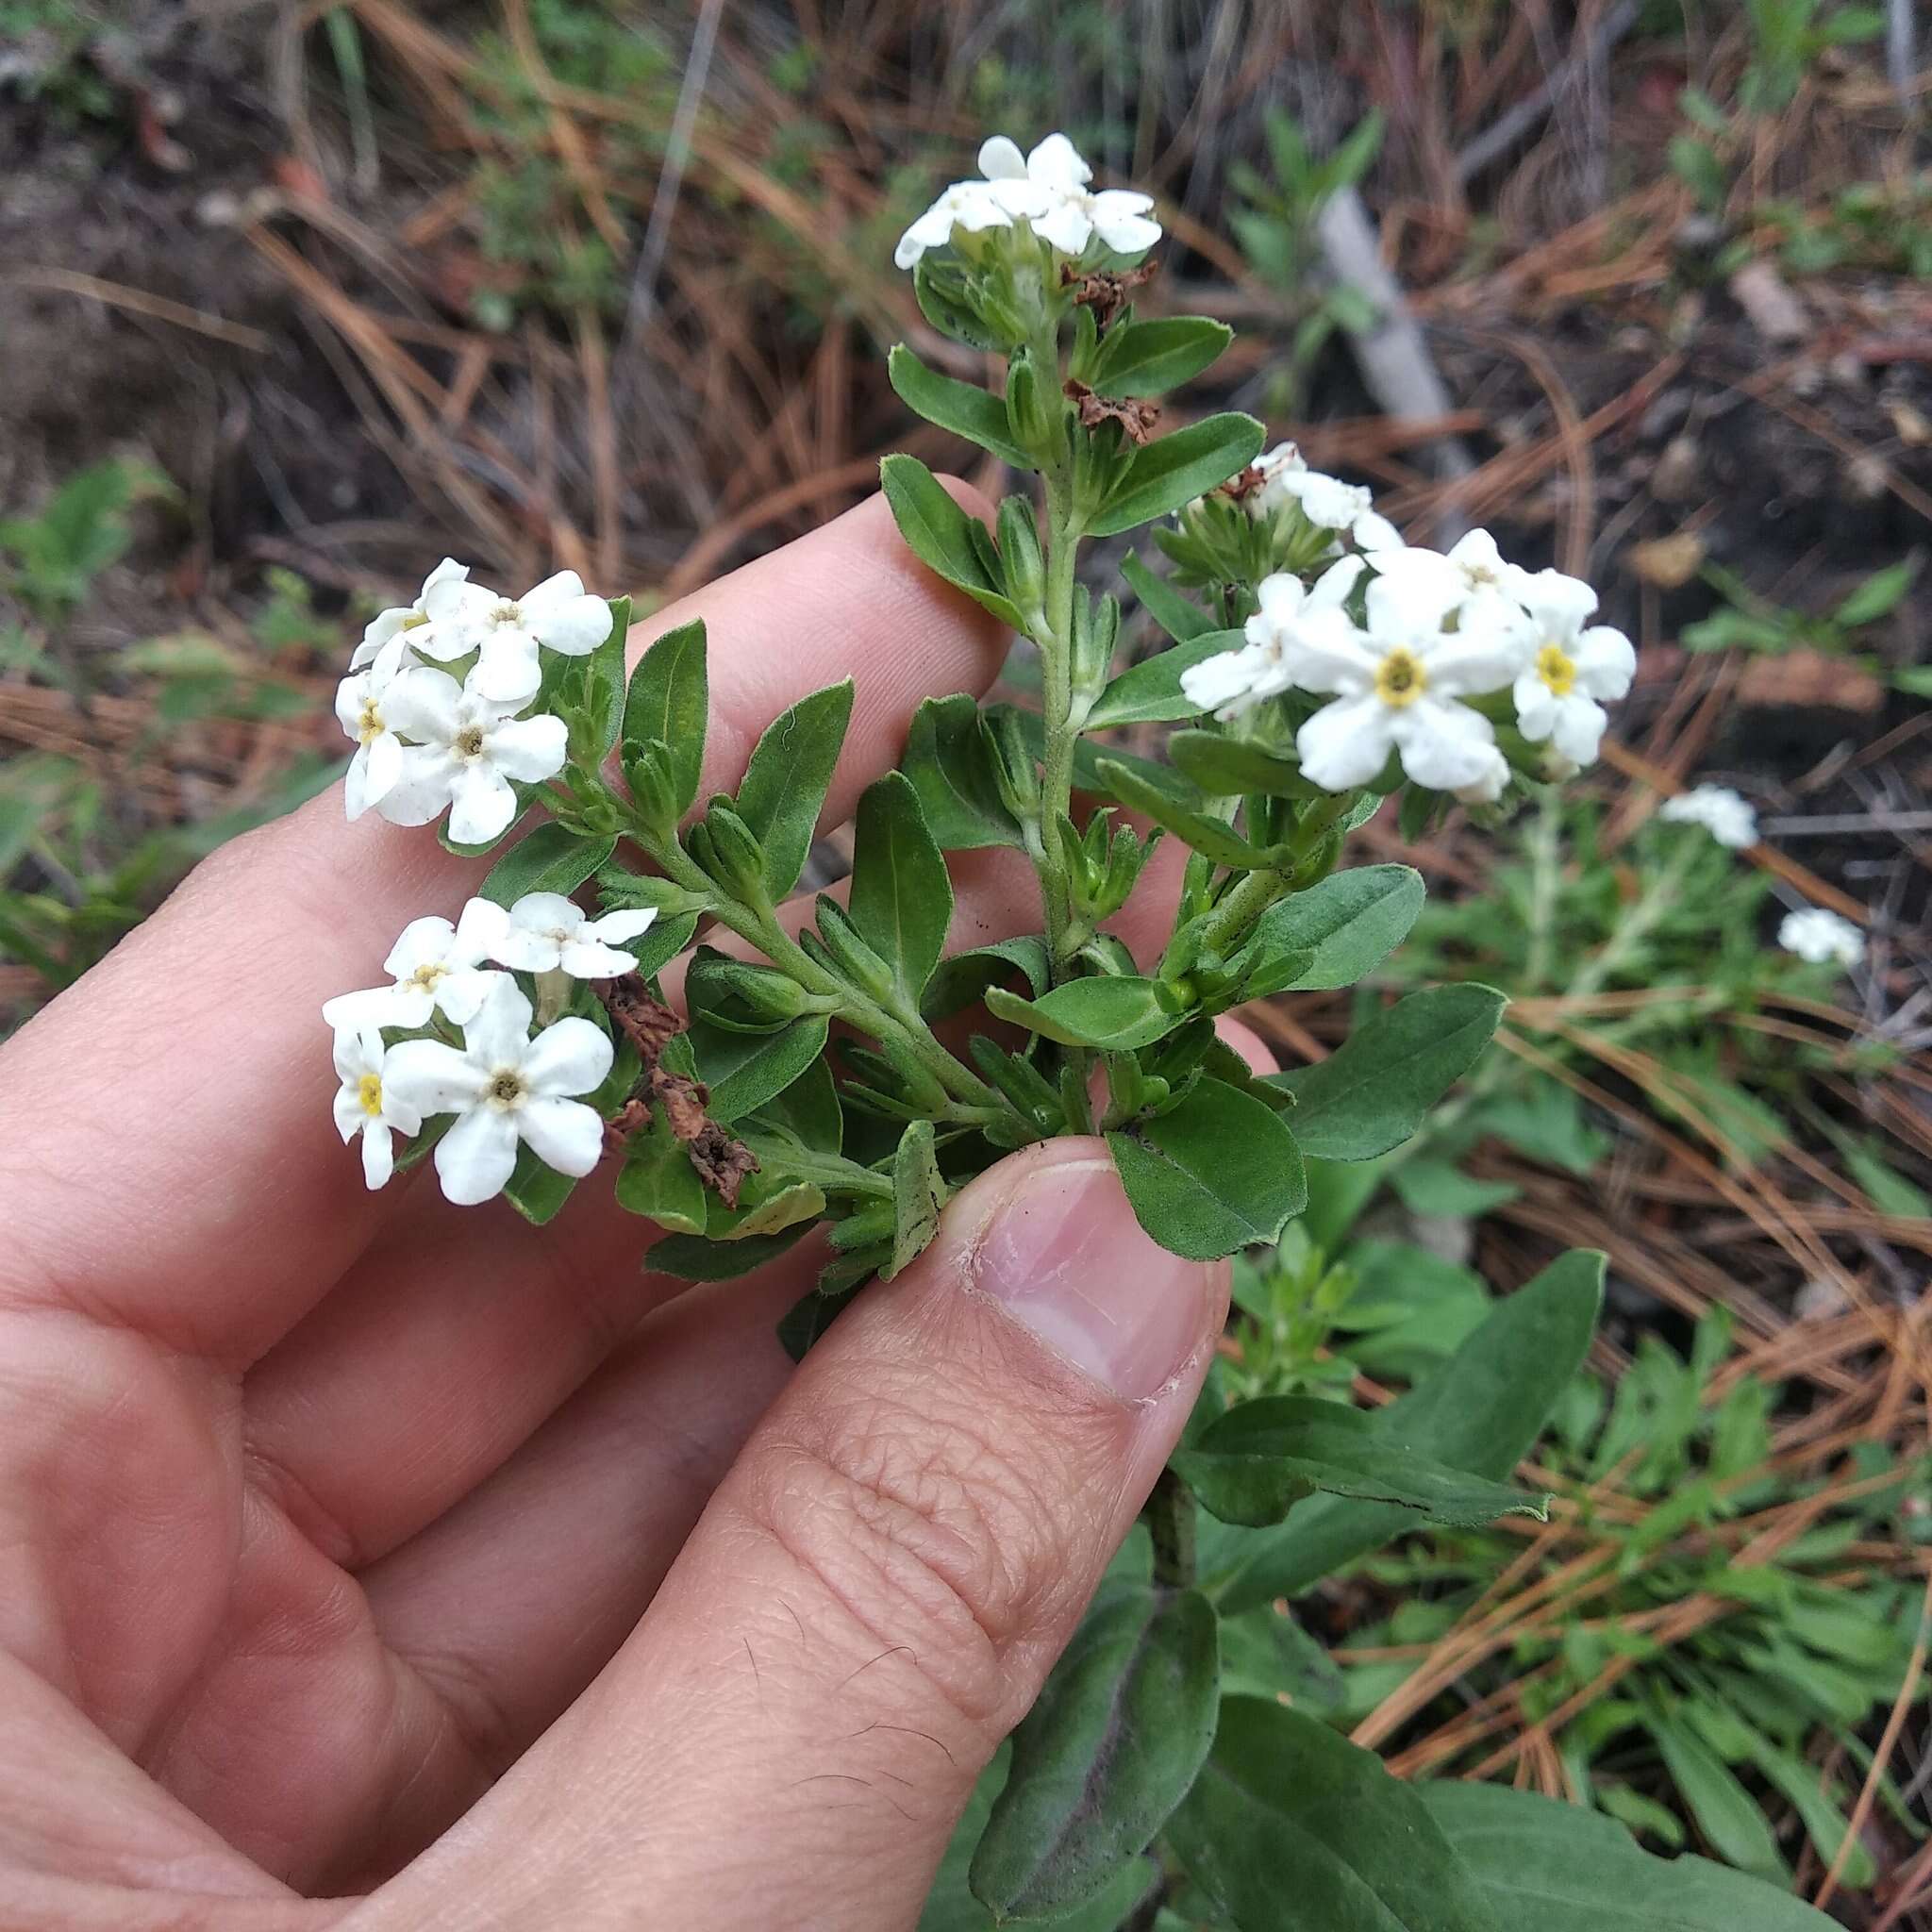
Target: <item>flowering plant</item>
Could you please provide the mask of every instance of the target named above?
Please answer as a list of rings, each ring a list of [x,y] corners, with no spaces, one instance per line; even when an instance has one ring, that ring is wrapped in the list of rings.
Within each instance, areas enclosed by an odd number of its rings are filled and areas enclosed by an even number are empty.
[[[1587,764],[1633,673],[1633,652],[1575,578],[1507,563],[1480,530],[1443,554],[1408,546],[1362,489],[1321,474],[1246,414],[1218,413],[1160,433],[1161,397],[1208,370],[1230,339],[1217,321],[1135,313],[1159,229],[1146,195],[1098,190],[1071,142],[1053,134],[1026,155],[1002,138],[906,232],[897,255],[937,335],[1004,362],[1004,380],[983,389],[895,347],[890,377],[911,408],[1037,481],[983,526],[911,456],[887,458],[882,487],[911,551],[1038,652],[1040,709],[945,696],[919,708],[899,766],[861,795],[846,893],[794,899],[854,705],[851,681],[806,696],[768,726],[734,796],[697,797],[708,725],[706,634],[696,622],[659,635],[625,676],[628,605],[591,597],[570,572],[507,600],[445,561],[415,603],[372,624],[338,707],[357,748],[348,804],[482,851],[535,812],[458,921],[413,923],[385,962],[393,984],[333,1000],[340,1131],[360,1140],[369,1183],[428,1155],[452,1201],[508,1200],[541,1223],[601,1163],[621,1204],[655,1226],[654,1270],[700,1281],[741,1274],[822,1228],[829,1258],[783,1332],[801,1353],[849,1299],[919,1256],[952,1194],[1004,1155],[1058,1135],[1102,1135],[1141,1227],[1174,1254],[1203,1261],[1279,1239],[1307,1205],[1307,1162],[1364,1163],[1403,1142],[1486,1048],[1504,1000],[1483,985],[1430,987],[1375,1012],[1324,1062],[1261,1075],[1222,1040],[1215,1023],[1250,999],[1357,985],[1405,938],[1424,899],[1413,869],[1344,863],[1351,834],[1390,803],[1411,836],[1458,801],[1482,808]],[[999,1921],[1140,1908],[1157,1835],[1230,1924],[1374,1923],[1460,1929],[1507,1922],[1493,1832],[1542,1834],[1558,1877],[1569,1826],[1506,1792],[1437,1804],[1312,1719],[1223,1682],[1224,1645],[1274,1641],[1272,1598],[1415,1523],[1472,1524],[1543,1504],[1505,1483],[1588,1344],[1602,1257],[1573,1254],[1499,1307],[1435,1380],[1380,1418],[1302,1394],[1227,1404],[1214,1383],[1110,1587],[1015,1741],[1009,1774],[971,1857],[970,1887]],[[1009,931],[952,951],[949,855],[1001,849],[1029,859],[1039,889]],[[1081,545],[1149,527],[1168,572],[1135,555],[1122,568],[1157,646],[1122,669],[1123,603],[1085,582]],[[1274,1857],[1292,1839],[1307,1885],[1293,1912],[1274,1900]],[[1161,763],[1119,745],[1122,726],[1174,725]],[[1122,937],[1135,900],[1168,908],[1152,943]],[[1652,1860],[1591,1838],[1641,1891]]]

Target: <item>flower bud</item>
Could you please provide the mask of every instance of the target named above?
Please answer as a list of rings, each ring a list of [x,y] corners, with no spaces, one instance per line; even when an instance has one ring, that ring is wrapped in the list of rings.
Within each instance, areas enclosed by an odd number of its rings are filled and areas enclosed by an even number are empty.
[[[669,748],[658,739],[644,742],[626,739],[621,750],[621,761],[640,819],[654,832],[666,840],[675,834],[679,814],[672,778]]]
[[[991,751],[996,788],[1007,809],[1023,822],[1037,821],[1041,808],[1040,774],[1035,756],[1025,738],[1019,712],[1004,709],[984,716],[989,746]]]
[[[1004,499],[999,507],[996,533],[1008,596],[1030,621],[1044,608],[1046,572],[1033,508],[1026,496],[1015,495]]]
[[[823,894],[817,902],[819,934],[825,952],[841,975],[873,1000],[884,1003],[892,999],[897,989],[893,971],[858,933],[842,906]]]
[[[735,960],[701,949],[687,976],[687,997],[693,1013],[727,1030],[739,1032],[772,1032],[812,1010],[824,1010],[828,1003],[816,999],[789,975],[772,967]]]
[[[753,907],[769,907],[762,849],[750,828],[724,799],[713,800],[703,821],[686,833],[686,844],[693,859],[714,879],[741,903]]]

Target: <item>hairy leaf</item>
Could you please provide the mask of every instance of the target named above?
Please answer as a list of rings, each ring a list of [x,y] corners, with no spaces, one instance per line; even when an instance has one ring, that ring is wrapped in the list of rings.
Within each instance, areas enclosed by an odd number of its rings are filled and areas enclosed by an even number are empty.
[[[847,908],[852,924],[870,946],[893,969],[906,1008],[916,1011],[925,985],[941,956],[953,908],[953,893],[944,859],[926,824],[915,791],[905,775],[894,772],[876,779],[861,796],[857,817],[852,877]]]
[[[1190,425],[1138,448],[1087,528],[1091,536],[1114,536],[1179,508],[1246,467],[1258,455],[1266,437],[1261,423],[1239,412],[1223,412]]]
[[[659,740],[669,749],[674,805],[681,814],[696,798],[702,774],[708,708],[706,629],[702,619],[695,619],[658,637],[647,649],[632,673],[624,708],[622,738],[641,744]]]
[[[850,678],[807,696],[780,714],[764,731],[753,752],[737,800],[737,810],[763,848],[765,887],[774,904],[791,891],[803,869],[846,732],[855,691]]]

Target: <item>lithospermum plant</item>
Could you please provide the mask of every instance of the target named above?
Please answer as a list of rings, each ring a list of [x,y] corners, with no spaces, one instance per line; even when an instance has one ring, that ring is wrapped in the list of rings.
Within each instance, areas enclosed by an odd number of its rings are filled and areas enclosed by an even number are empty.
[[[1485,808],[1589,762],[1633,660],[1580,581],[1507,563],[1479,530],[1444,554],[1407,546],[1361,489],[1316,472],[1243,413],[1169,424],[1162,399],[1209,368],[1230,339],[1218,321],[1136,313],[1160,231],[1146,195],[1098,190],[1071,142],[1053,134],[1026,155],[1002,138],[908,230],[897,255],[935,331],[1004,363],[1004,380],[980,388],[894,348],[891,379],[908,406],[1026,479],[983,527],[909,455],[885,460],[883,489],[909,548],[1038,652],[1039,709],[948,696],[920,708],[899,765],[860,798],[848,894],[781,921],[803,872],[853,706],[850,682],[808,695],[770,724],[733,795],[698,799],[708,708],[703,625],[659,635],[626,677],[627,602],[605,603],[568,572],[512,600],[441,563],[416,602],[372,624],[337,708],[356,749],[347,802],[479,852],[526,822],[459,919],[413,922],[385,963],[391,984],[331,1001],[342,1138],[359,1138],[370,1185],[428,1156],[452,1201],[508,1200],[540,1223],[601,1170],[657,1271],[697,1280],[731,1277],[817,1234],[827,1255],[818,1286],[783,1329],[801,1352],[847,1301],[920,1254],[953,1192],[1005,1154],[1056,1135],[1104,1135],[1135,1213],[1155,1241],[1197,1260],[1279,1239],[1308,1203],[1308,1163],[1368,1163],[1400,1144],[1486,1048],[1504,1002],[1491,988],[1452,984],[1376,1006],[1325,1061],[1259,1077],[1218,1038],[1215,1022],[1248,1000],[1358,985],[1405,937],[1424,898],[1413,869],[1348,862],[1352,834],[1386,808],[1413,834],[1456,798]],[[1142,1909],[1156,1871],[1191,1873],[1202,1907],[1240,1928],[1391,1924],[1453,1932],[1518,1924],[1494,1834],[1543,1844],[1549,1884],[1573,1885],[1578,1859],[1537,1800],[1434,1806],[1306,1712],[1243,1694],[1223,1647],[1286,1642],[1269,1603],[1412,1523],[1467,1524],[1542,1505],[1504,1483],[1583,1354],[1597,1303],[1601,1257],[1572,1255],[1503,1303],[1433,1382],[1380,1416],[1302,1395],[1227,1404],[1217,1381],[1147,1510],[1148,1525],[1027,1722],[971,1864],[971,1885],[993,1918],[1115,1924]],[[1037,915],[1011,936],[949,955],[949,854],[1002,846],[1026,856],[1038,876]],[[1136,952],[1118,927],[1163,843],[1161,942]],[[1146,530],[1117,591],[1094,586],[1081,546]],[[1643,1896],[1655,1860],[1591,1836],[1580,1864],[1623,1860],[1619,1890]],[[1123,668],[1124,599],[1138,602],[1156,647]],[[1120,746],[1122,726],[1174,725],[1158,763]],[[1291,1841],[1299,1867],[1284,1904],[1277,1859]],[[678,1012],[658,976],[683,961]]]

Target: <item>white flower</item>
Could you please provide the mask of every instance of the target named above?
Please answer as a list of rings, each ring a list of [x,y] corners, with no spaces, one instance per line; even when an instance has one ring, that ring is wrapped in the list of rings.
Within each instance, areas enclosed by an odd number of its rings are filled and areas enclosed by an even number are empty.
[[[467,903],[455,924],[441,916],[419,918],[406,926],[383,964],[395,984],[338,995],[323,1005],[324,1022],[337,1028],[377,1026],[414,1028],[427,1024],[437,1008],[458,1025],[468,1024],[503,974],[482,969],[509,919],[502,907],[476,897]]]
[[[1491,804],[1500,801],[1512,776],[1508,762],[1500,750],[1492,745],[1489,749],[1489,761],[1479,775],[1468,784],[1457,787],[1454,794],[1460,803],[1467,805]]]
[[[392,1090],[385,1079],[386,1052],[378,1031],[366,1027],[336,1033],[333,1055],[335,1069],[341,1083],[333,1105],[335,1124],[345,1144],[360,1133],[365,1181],[371,1191],[381,1188],[393,1170],[393,1134],[414,1135],[422,1125],[419,1110]]]
[[[614,1053],[609,1039],[589,1020],[567,1016],[530,1039],[531,1005],[512,980],[503,976],[467,1026],[462,1051],[438,1041],[408,1041],[389,1050],[385,1085],[397,1100],[424,1114],[454,1113],[459,1116],[437,1144],[434,1158],[446,1198],[459,1205],[475,1205],[499,1193],[514,1169],[520,1139],[552,1168],[577,1177],[591,1173],[602,1151],[602,1123],[595,1109],[573,1097],[596,1090],[610,1071]]]
[[[571,977],[589,980],[611,978],[633,972],[637,962],[631,955],[614,948],[624,941],[637,939],[655,922],[655,908],[613,911],[592,921],[566,895],[549,892],[525,894],[509,908],[507,924],[493,941],[491,956],[501,964],[530,973],[560,971]]]
[[[1339,609],[1302,621],[1285,650],[1285,667],[1294,686],[1339,696],[1301,725],[1296,743],[1304,774],[1328,791],[1341,791],[1368,784],[1378,774],[1393,748],[1411,781],[1446,791],[1485,781],[1493,772],[1494,734],[1488,719],[1457,699],[1496,690],[1512,679],[1521,658],[1516,639],[1507,631],[1480,626],[1447,633],[1441,627],[1443,611],[1438,595],[1379,577],[1367,587],[1367,630],[1359,632]]]
[[[475,651],[481,653],[469,679],[480,696],[497,703],[525,704],[537,691],[541,678],[540,646],[573,658],[593,652],[609,635],[613,617],[608,601],[587,594],[575,571],[559,572],[516,599],[506,598],[483,587],[451,576],[425,587],[424,607],[430,622],[411,638],[412,646],[420,655],[445,662]]]
[[[1373,509],[1372,491],[1310,469],[1294,442],[1285,441],[1260,457],[1254,467],[1260,475],[1260,485],[1246,499],[1256,518],[1270,516],[1290,501],[1297,504],[1309,525],[1349,535],[1364,551],[1401,549],[1403,541],[1393,525]]]
[[[417,632],[431,622],[425,605],[433,588],[447,581],[459,582],[468,577],[468,567],[445,557],[426,578],[413,605],[385,608],[371,621],[351,658],[350,668],[356,670],[374,660],[382,648],[398,636]]]
[[[1469,530],[1447,553],[1402,544],[1368,547],[1368,559],[1379,575],[1426,582],[1433,591],[1439,585],[1451,604],[1458,605],[1479,596],[1505,593],[1518,569],[1503,560],[1492,536],[1485,528]]]
[[[403,775],[404,747],[386,713],[386,697],[402,667],[405,646],[402,637],[392,636],[358,670],[340,682],[335,703],[336,715],[345,734],[358,744],[343,783],[347,820],[354,822],[389,793]]]
[[[1190,702],[1228,721],[1260,702],[1291,688],[1295,681],[1286,667],[1286,650],[1299,625],[1308,621],[1326,622],[1318,612],[1339,613],[1363,567],[1360,558],[1344,557],[1325,571],[1310,590],[1293,574],[1278,573],[1266,577],[1257,588],[1259,608],[1245,624],[1246,643],[1238,650],[1221,653],[1181,672],[1181,690]]]
[[[478,690],[475,671],[461,687],[446,672],[417,666],[402,673],[385,693],[384,715],[393,729],[415,741],[405,748],[401,779],[380,801],[381,815],[399,824],[425,824],[450,805],[449,835],[460,844],[486,844],[497,838],[516,816],[517,803],[510,780],[534,783],[554,775],[565,764],[568,733],[562,720],[552,715],[515,718],[518,702],[492,702]]]
[[[1778,942],[1782,948],[1814,964],[1833,963],[1849,970],[1857,966],[1864,958],[1865,945],[1862,934],[1855,924],[1824,908],[1808,908],[1789,913],[1779,925]]]
[[[1149,216],[1154,201],[1144,193],[1117,190],[1091,192],[1091,171],[1065,134],[1051,133],[1023,158],[1019,147],[1006,136],[992,136],[982,144],[977,161],[999,201],[1015,218],[1023,219],[1054,248],[1072,257],[1082,254],[1095,234],[1109,250],[1124,255],[1142,254],[1161,239],[1160,225]]]
[[[1583,626],[1597,606],[1596,594],[1587,584],[1552,570],[1521,579],[1514,588],[1529,620],[1525,642],[1532,655],[1513,684],[1519,728],[1530,741],[1551,741],[1558,751],[1580,765],[1594,760],[1608,718],[1598,699],[1620,699],[1628,691],[1635,669],[1635,651],[1625,635],[1608,625]]]
[[[1664,801],[1658,816],[1668,822],[1700,825],[1720,844],[1731,849],[1744,849],[1759,841],[1755,809],[1740,793],[1726,787],[1707,784]]]
[[[896,267],[911,269],[927,250],[948,244],[956,227],[974,233],[989,227],[1009,225],[1014,216],[987,181],[977,180],[955,183],[947,188],[933,205],[906,230],[893,253]]]

